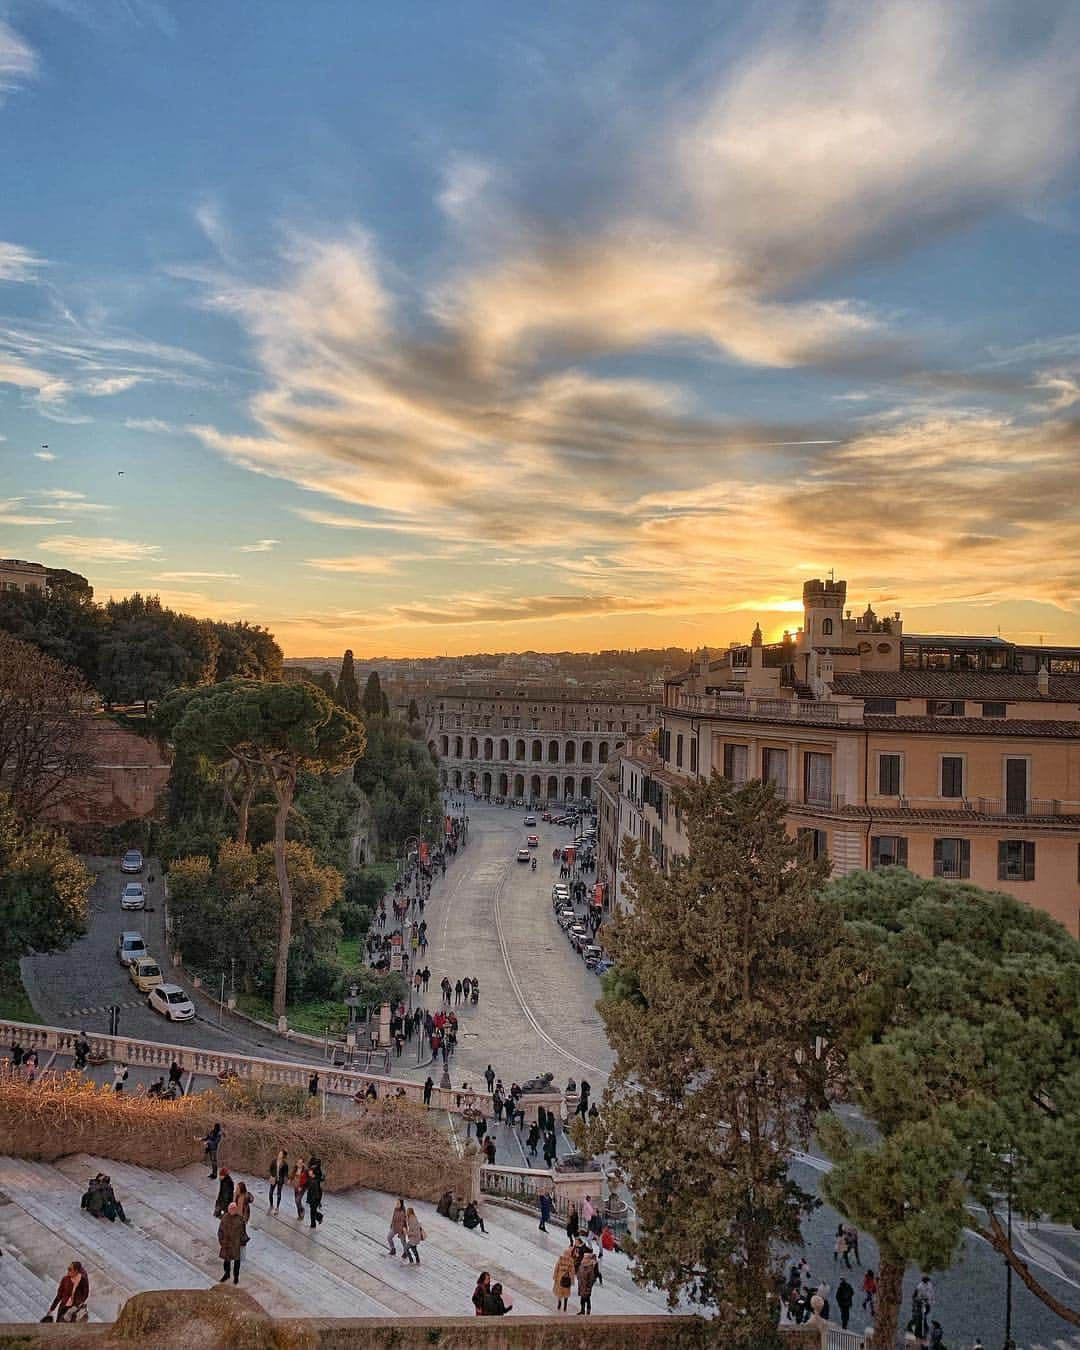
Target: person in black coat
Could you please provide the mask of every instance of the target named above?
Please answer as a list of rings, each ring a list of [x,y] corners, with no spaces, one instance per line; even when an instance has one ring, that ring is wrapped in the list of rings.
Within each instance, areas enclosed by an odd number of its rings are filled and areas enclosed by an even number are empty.
[[[846,1278],[842,1278],[839,1283],[835,1292],[835,1299],[840,1316],[842,1329],[847,1329],[855,1291]]]
[[[430,1074],[425,1081],[423,1089],[423,1102],[426,1107],[430,1107],[434,1082]]]
[[[306,1200],[309,1208],[310,1224],[311,1229],[315,1229],[318,1223],[322,1223],[321,1203],[323,1192],[323,1183],[324,1177],[320,1160],[314,1156],[308,1163],[308,1182],[306,1190]]]
[[[214,1216],[220,1218],[228,1211],[228,1206],[232,1202],[235,1188],[233,1180],[227,1168],[222,1167],[220,1171],[220,1177],[218,1190],[214,1208]]]

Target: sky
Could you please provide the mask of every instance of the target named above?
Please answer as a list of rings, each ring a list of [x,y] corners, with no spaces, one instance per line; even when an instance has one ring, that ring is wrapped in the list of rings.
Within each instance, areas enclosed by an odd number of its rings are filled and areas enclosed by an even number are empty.
[[[745,642],[757,618],[770,638],[796,623],[803,580],[836,570],[855,609],[902,610],[907,631],[997,633],[1022,641],[1080,642],[1080,8],[1069,0],[816,0],[655,0],[358,4],[325,0],[0,0],[0,553],[84,572],[101,598],[142,589],[189,613],[268,624],[290,654],[423,655]]]

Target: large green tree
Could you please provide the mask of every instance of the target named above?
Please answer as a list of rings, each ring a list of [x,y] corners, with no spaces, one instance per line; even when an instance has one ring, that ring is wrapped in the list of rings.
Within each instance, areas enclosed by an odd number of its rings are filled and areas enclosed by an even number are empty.
[[[361,711],[360,694],[355,672],[353,651],[349,648],[344,654],[336,690],[336,700],[345,710],[354,715],[359,715]],[[365,707],[364,711],[371,711]]]
[[[47,828],[25,825],[8,800],[0,796],[0,971],[10,970],[19,958],[33,952],[65,948],[85,931],[89,893],[94,878],[70,850],[65,839]]]
[[[625,846],[632,906],[604,930],[604,941],[623,977],[607,981],[599,1008],[617,1060],[604,1097],[599,1128],[585,1133],[586,1146],[608,1150],[633,1192],[642,1226],[633,1248],[639,1276],[678,1297],[715,1307],[728,1345],[761,1350],[778,1344],[776,1291],[783,1249],[799,1241],[801,1214],[814,1203],[788,1175],[788,1150],[803,1142],[826,1098],[830,1060],[827,1038],[843,1012],[846,977],[837,956],[840,925],[836,909],[818,898],[827,864],[807,858],[784,831],[784,807],[769,786],[757,782],[738,787],[715,775],[676,796],[688,837],[689,857],[671,859],[665,874],[641,843]]]
[[[939,1269],[949,1264],[967,1226],[1003,1255],[1030,1290],[1072,1325],[1080,1325],[1080,1313],[1064,1305],[1042,1286],[1010,1245],[1001,1210],[1009,1194],[1017,1211],[1080,1224],[1080,944],[1047,915],[1004,893],[988,892],[969,884],[917,878],[903,868],[853,873],[828,887],[828,897],[846,916],[844,958],[850,969],[854,1018],[847,1047],[850,1096],[875,1128],[873,1136],[849,1128],[837,1116],[822,1117],[819,1138],[836,1165],[822,1183],[828,1199],[877,1238],[880,1250],[880,1297],[875,1345],[894,1345],[906,1264]],[[982,1213],[964,1207],[973,1198]]]
[[[286,1004],[289,948],[292,934],[293,911],[291,885],[286,866],[286,827],[301,773],[336,772],[351,768],[364,751],[365,737],[363,724],[310,683],[295,684],[234,680],[215,687],[204,697],[191,698],[175,721],[168,713],[171,737],[178,748],[202,756],[214,763],[240,763],[272,790],[275,806],[273,845],[280,901],[280,917],[273,999],[275,1016],[283,1016]]]
[[[384,716],[384,697],[379,676],[377,671],[372,670],[368,676],[365,687],[361,704],[362,711],[370,717]]]

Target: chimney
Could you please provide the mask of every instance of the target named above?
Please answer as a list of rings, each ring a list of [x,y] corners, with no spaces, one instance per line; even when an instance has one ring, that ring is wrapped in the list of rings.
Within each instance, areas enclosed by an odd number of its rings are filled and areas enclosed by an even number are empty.
[[[1049,674],[1044,660],[1040,666],[1037,677],[1037,686],[1040,697],[1047,697],[1049,694]]]

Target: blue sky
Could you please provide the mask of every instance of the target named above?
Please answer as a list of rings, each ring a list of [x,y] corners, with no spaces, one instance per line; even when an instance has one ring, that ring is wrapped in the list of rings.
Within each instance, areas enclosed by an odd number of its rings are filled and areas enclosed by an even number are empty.
[[[855,602],[903,609],[909,629],[983,631],[1080,643],[1078,217],[1080,16],[1073,4],[861,0],[830,4],[374,4],[140,0],[0,0],[0,552],[85,571],[102,595],[150,589],[189,612],[267,622],[295,656],[353,648],[366,654],[719,642],[788,625],[803,578],[837,568]]]

